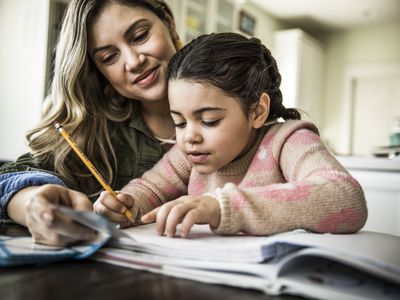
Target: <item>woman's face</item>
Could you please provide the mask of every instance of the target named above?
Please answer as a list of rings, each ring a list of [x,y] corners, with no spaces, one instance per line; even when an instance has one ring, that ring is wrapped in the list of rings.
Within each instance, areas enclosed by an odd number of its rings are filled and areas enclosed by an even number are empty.
[[[165,100],[167,96],[167,88],[166,75],[169,61],[176,51],[168,28],[154,13],[140,6],[134,7],[126,6],[110,2],[105,8],[100,15],[96,17],[88,30],[89,38],[88,51],[96,66],[118,93],[128,98],[146,101],[156,101]]]

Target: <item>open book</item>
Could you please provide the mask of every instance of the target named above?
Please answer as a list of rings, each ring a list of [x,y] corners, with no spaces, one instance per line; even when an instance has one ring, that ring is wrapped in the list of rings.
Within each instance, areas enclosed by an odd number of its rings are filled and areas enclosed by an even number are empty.
[[[362,231],[355,234],[316,234],[298,230],[268,237],[235,236],[231,237],[214,235],[209,229],[208,225],[195,225],[188,240],[179,237],[171,238],[157,235],[154,223],[122,230],[118,238],[113,238],[91,257],[101,261],[131,268],[146,270],[167,275],[216,284],[222,284],[245,288],[255,289],[274,295],[285,293],[320,299],[400,299],[400,237],[379,233]]]

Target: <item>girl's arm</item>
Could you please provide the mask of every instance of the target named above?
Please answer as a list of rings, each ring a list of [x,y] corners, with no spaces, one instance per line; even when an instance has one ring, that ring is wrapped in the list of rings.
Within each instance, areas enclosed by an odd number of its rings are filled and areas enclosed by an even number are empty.
[[[133,198],[134,202],[132,209],[136,222],[140,222],[141,216],[169,201],[187,194],[187,188],[191,170],[191,165],[184,156],[176,145],[163,156],[163,157],[153,168],[143,174],[142,178],[132,179],[126,186],[122,188],[121,192],[128,194]]]
[[[221,209],[221,221],[215,232],[223,234],[235,234],[241,231],[255,235],[266,235],[301,228],[315,232],[348,233],[355,232],[362,228],[366,221],[367,215],[367,208],[363,192],[358,182],[339,164],[322,143],[318,135],[307,129],[299,129],[290,134],[277,151],[276,146],[279,142],[272,143],[270,156],[266,155],[263,160],[261,155],[251,164],[257,164],[259,170],[255,173],[251,165],[249,172],[255,174],[247,174],[245,180],[238,186],[230,183],[214,192],[214,196],[219,202]],[[280,169],[281,182],[287,182],[266,185],[262,183],[268,181],[267,176],[279,176],[269,174],[268,169],[273,173]]]

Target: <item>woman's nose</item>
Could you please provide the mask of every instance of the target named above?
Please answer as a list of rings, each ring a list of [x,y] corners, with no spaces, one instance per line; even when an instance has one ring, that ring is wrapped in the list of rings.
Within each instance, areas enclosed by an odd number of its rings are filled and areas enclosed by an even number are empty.
[[[145,59],[145,58],[144,54],[141,53],[136,50],[132,49],[130,49],[126,51],[125,56],[125,70],[130,72],[135,71],[140,68],[140,67],[143,63]]]

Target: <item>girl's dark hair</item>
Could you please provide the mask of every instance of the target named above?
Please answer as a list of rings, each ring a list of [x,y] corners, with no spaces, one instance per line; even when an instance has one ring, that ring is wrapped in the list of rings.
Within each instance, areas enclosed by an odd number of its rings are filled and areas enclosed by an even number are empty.
[[[206,35],[202,35],[192,41],[175,54],[169,63],[168,80],[181,79],[214,86],[218,88],[228,95],[237,99],[246,115],[250,113],[251,108],[255,106],[263,92],[267,93],[270,98],[270,111],[267,121],[275,120],[281,117],[286,120],[301,118],[299,111],[293,108],[285,108],[282,103],[282,94],[280,89],[281,77],[275,60],[268,49],[256,38],[248,38],[236,33],[215,33]]]

